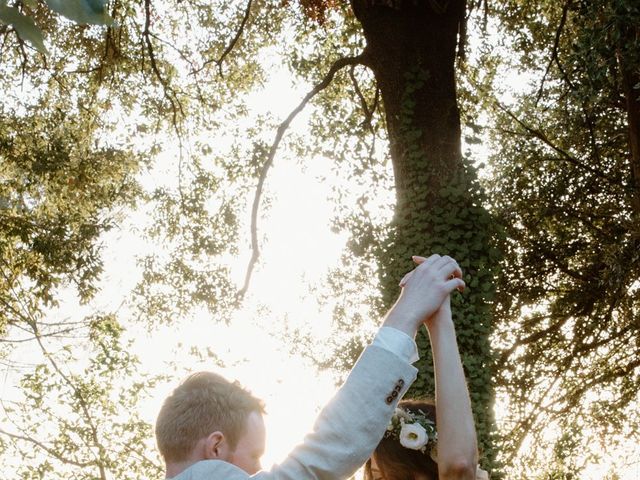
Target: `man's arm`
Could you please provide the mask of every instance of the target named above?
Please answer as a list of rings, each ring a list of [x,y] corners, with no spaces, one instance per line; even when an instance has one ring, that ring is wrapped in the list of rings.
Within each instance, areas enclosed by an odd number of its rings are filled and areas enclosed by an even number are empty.
[[[270,471],[257,473],[253,478],[287,480],[324,480],[349,477],[368,459],[382,437],[397,403],[415,378],[416,369],[410,365],[406,353],[414,349],[397,346],[402,344],[388,338],[377,338],[363,353],[344,384],[333,399],[322,411],[315,425],[313,432],[306,436],[304,442],[293,451],[282,464],[274,467]],[[412,340],[419,326],[438,310],[451,291],[465,285],[460,278],[460,269],[451,258],[434,255],[413,271],[398,300],[385,319],[383,327],[391,327],[388,331],[396,340],[404,337],[415,347]],[[382,328],[378,336],[386,336]]]
[[[294,449],[292,453],[279,465],[274,466],[270,471],[256,474],[255,479],[301,480],[306,479],[312,480],[346,478],[352,475],[367,459],[382,437],[398,400],[415,379],[417,370],[406,361],[401,359],[394,353],[375,345],[370,345],[364,351],[343,385],[330,402],[321,412],[314,426],[314,430],[306,436],[303,443]]]

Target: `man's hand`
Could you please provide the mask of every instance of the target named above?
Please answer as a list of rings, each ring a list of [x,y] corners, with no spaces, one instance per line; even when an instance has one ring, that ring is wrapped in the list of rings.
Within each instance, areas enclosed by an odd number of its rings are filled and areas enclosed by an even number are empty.
[[[400,284],[403,288],[400,296],[385,319],[384,325],[399,329],[413,337],[420,325],[428,320],[440,307],[451,292],[457,289],[464,289],[465,284],[462,278],[462,272],[456,261],[447,256],[441,256],[436,254],[428,258],[420,257],[412,257],[418,266],[403,278]]]

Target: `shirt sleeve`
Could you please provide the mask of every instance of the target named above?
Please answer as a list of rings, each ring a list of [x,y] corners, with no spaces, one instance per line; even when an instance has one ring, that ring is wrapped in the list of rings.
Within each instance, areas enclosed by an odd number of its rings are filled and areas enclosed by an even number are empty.
[[[416,362],[419,358],[417,346],[414,340],[405,333],[393,327],[386,327],[382,326],[371,343],[396,355],[401,359],[410,363]]]
[[[321,411],[312,430],[305,438],[303,442],[294,449],[280,465],[275,465],[269,470],[256,473],[250,480],[333,480],[351,477],[369,457],[382,438],[397,404],[416,377],[417,369],[397,354],[380,346],[372,344],[365,348],[345,382],[338,390],[333,398]],[[401,338],[395,336],[392,331],[391,338]]]

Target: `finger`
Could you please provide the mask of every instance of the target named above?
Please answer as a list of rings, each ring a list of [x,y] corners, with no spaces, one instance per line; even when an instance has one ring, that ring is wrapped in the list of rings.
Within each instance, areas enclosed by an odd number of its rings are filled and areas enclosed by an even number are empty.
[[[434,254],[429,257],[425,259],[425,257],[415,256],[411,257],[417,265],[422,269],[426,269],[435,264],[441,257],[441,256],[437,254]]]
[[[438,260],[433,263],[433,268],[437,270],[441,270],[443,268],[449,263],[453,261],[454,261],[450,256],[446,255],[444,255],[437,259]]]
[[[434,268],[441,269],[445,268],[447,264],[452,263],[450,262],[458,263],[453,258],[448,255],[445,255],[440,257],[436,263],[434,264]]]
[[[452,279],[447,281],[444,285],[445,285],[445,289],[449,292],[453,292],[455,290],[462,292],[464,291],[466,285],[464,281],[462,279],[458,278],[454,278]]]
[[[404,287],[413,274],[413,271],[411,271],[404,275],[399,284],[400,287]]]
[[[453,276],[453,278],[461,278],[463,277],[463,273],[457,262],[453,262],[451,266],[452,270],[450,274],[447,276]],[[446,270],[447,273],[450,270]]]
[[[437,266],[442,273],[444,274],[445,278],[453,277],[456,278],[462,278],[463,274],[461,269],[456,261],[452,258],[448,256],[444,256]]]

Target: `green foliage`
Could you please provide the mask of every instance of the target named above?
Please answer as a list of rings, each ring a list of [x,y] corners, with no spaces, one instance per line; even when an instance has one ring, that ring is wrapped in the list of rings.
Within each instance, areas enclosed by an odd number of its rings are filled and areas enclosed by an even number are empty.
[[[2,472],[19,478],[157,478],[162,475],[150,425],[138,415],[145,398],[158,379],[146,375],[133,354],[120,318],[97,311],[84,316],[102,282],[104,234],[120,223],[130,208],[147,200],[157,217],[148,234],[168,247],[185,246],[174,251],[169,266],[148,262],[138,292],[157,303],[140,302],[140,309],[124,317],[129,324],[138,316],[146,329],[205,303],[223,312],[225,296],[234,305],[235,287],[230,283],[228,269],[210,260],[212,256],[229,254],[237,243],[237,203],[227,186],[255,175],[256,165],[242,166],[243,151],[227,157],[221,152],[214,176],[207,161],[219,137],[202,138],[196,155],[185,137],[193,131],[210,131],[229,116],[246,114],[246,100],[240,96],[263,78],[257,52],[273,32],[264,27],[283,16],[275,4],[250,17],[257,29],[247,30],[229,53],[224,53],[237,27],[238,5],[225,2],[195,6],[178,1],[166,6],[119,1],[112,10],[116,24],[99,28],[69,22],[52,13],[43,3],[22,2],[18,8],[44,32],[51,50],[46,58],[24,48],[23,39],[10,27],[0,29],[3,45],[0,54],[2,100],[0,110],[0,328],[3,336],[0,355],[11,371],[10,380],[17,378],[4,401],[6,420],[0,427]],[[150,192],[141,189],[138,176],[164,148],[175,154],[176,167],[186,164],[184,183]],[[61,10],[76,22],[91,20],[82,2],[57,2]],[[156,285],[176,287],[166,298],[153,294]],[[215,116],[223,99],[238,98]],[[216,200],[226,206],[218,214]],[[177,294],[183,303],[173,303]],[[71,318],[60,318],[71,310]]]
[[[113,224],[104,211],[115,206],[130,203],[138,193],[134,176],[138,165],[134,156],[117,148],[94,148],[92,132],[82,124],[80,116],[42,110],[22,117],[3,114],[0,118],[0,172],[3,181],[0,188],[2,226],[0,230],[0,253],[4,278],[0,292],[3,301],[0,310],[0,325],[5,326],[15,320],[16,297],[26,292],[19,285],[28,282],[28,290],[46,305],[55,304],[54,290],[64,282],[70,282],[77,288],[82,300],[88,300],[95,291],[95,282],[102,268],[100,256],[95,244],[101,233],[107,231]]]
[[[0,4],[0,21],[13,27],[21,38],[29,43],[41,53],[47,54],[47,50],[44,43],[44,38],[41,31],[37,27],[33,19],[21,13],[17,7],[9,7],[4,4]]]
[[[54,11],[79,24],[112,25],[113,20],[106,11],[106,0],[46,0],[47,5]],[[38,51],[43,54],[48,54],[47,48],[44,43],[44,35],[31,16],[26,15],[17,7],[8,7],[5,0],[0,3],[0,22],[12,26],[21,39],[28,42]],[[18,3],[33,13],[38,7],[38,3],[34,1],[27,1]]]
[[[22,7],[58,46],[45,59],[26,50],[11,28],[2,28],[0,130],[0,327],[3,336],[0,354],[11,381],[3,398],[3,422],[0,433],[6,446],[1,456],[2,471],[13,478],[104,478],[103,470],[120,479],[159,476],[158,459],[147,460],[151,427],[138,418],[135,410],[152,383],[145,381],[117,328],[99,329],[98,314],[83,316],[100,286],[103,264],[101,239],[123,218],[123,212],[135,205],[141,194],[137,176],[147,163],[147,147],[140,132],[151,117],[140,122],[140,130],[117,117],[133,107],[133,99],[143,106],[146,99],[141,87],[135,92],[118,90],[119,80],[128,72],[126,62],[119,60],[85,27],[59,21],[41,5],[25,1]],[[105,33],[107,46],[115,31]],[[120,40],[128,37],[123,29],[118,32]],[[73,312],[70,319],[57,308]],[[125,378],[135,374],[137,385]],[[115,318],[103,322],[114,326]],[[136,139],[130,132],[135,129],[139,132]]]
[[[89,327],[87,348],[81,353],[85,360],[75,357],[67,347],[55,353],[51,352],[45,339],[39,338],[38,343],[44,353],[45,363],[40,363],[30,372],[23,375],[21,381],[23,400],[4,410],[13,425],[20,426],[19,442],[11,443],[9,453],[22,460],[17,470],[20,479],[37,478],[45,473],[47,478],[113,478],[126,479],[159,477],[163,472],[158,455],[149,456],[148,452],[153,434],[151,425],[141,420],[136,412],[136,407],[161,377],[151,377],[138,373],[138,360],[128,352],[130,345],[123,344],[121,336],[122,327],[112,315],[86,318]],[[136,383],[122,382],[128,377],[132,377],[136,373]]]
[[[569,424],[563,428],[558,438],[552,446],[552,457],[546,460],[544,466],[535,475],[535,480],[576,480],[584,477],[584,466],[589,460],[581,450],[584,440],[581,427],[575,424]]]
[[[19,112],[19,104],[3,106],[0,116],[0,259],[0,325],[3,331],[3,361],[23,378],[4,404],[7,421],[1,426],[1,434],[11,441],[3,456],[3,471],[15,470],[19,478],[68,478],[68,472],[73,469],[75,478],[98,478],[103,470],[113,471],[120,479],[158,474],[158,462],[137,459],[139,452],[147,452],[150,426],[137,418],[133,408],[150,386],[143,380],[139,389],[119,385],[123,378],[137,372],[135,358],[129,355],[120,338],[122,330],[113,316],[61,320],[54,312],[67,292],[72,291],[80,303],[87,303],[96,294],[103,265],[99,240],[120,218],[117,211],[133,204],[141,192],[135,177],[143,162],[134,152],[102,144],[98,137],[99,128],[82,113],[61,109],[52,101]],[[27,359],[35,365],[22,372],[20,362]],[[37,351],[21,348],[23,341],[35,344]],[[80,372],[72,369],[88,361]],[[12,465],[11,458],[21,460],[20,465]]]
[[[625,444],[615,433],[625,426],[628,441],[639,436],[638,397],[638,334],[640,259],[638,237],[638,185],[631,142],[640,132],[632,127],[623,84],[625,71],[638,71],[640,45],[637,34],[640,17],[637,2],[601,1],[575,4],[544,2],[533,5],[509,4],[499,10],[519,50],[514,63],[528,66],[531,59],[538,64],[535,80],[516,97],[513,107],[495,109],[490,189],[491,205],[506,230],[504,267],[498,282],[497,385],[509,398],[504,419],[504,460],[516,469],[528,467],[534,471],[549,450],[543,436],[554,435],[552,425],[559,421],[591,426],[609,446]],[[575,455],[585,456],[594,446],[590,441],[582,450],[574,449]]]

